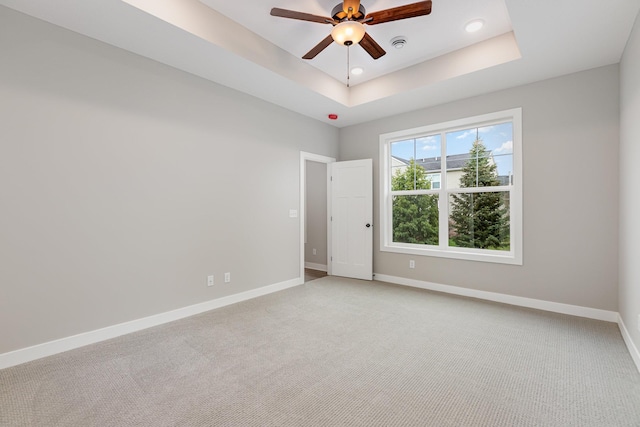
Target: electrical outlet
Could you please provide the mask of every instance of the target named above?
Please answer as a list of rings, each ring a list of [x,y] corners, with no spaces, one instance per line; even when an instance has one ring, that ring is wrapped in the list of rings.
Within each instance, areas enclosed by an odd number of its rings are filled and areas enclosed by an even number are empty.
[[[214,284],[214,277],[213,275],[209,275],[207,279],[207,286],[213,286]]]
[[[409,260],[409,268],[411,269],[415,268],[415,260]]]
[[[315,248],[313,248],[313,255],[317,255],[317,249]]]
[[[231,281],[231,277],[230,272],[226,272],[228,273],[225,273],[224,278],[225,283],[229,283]]]
[[[640,313],[638,316],[638,331],[640,331]]]

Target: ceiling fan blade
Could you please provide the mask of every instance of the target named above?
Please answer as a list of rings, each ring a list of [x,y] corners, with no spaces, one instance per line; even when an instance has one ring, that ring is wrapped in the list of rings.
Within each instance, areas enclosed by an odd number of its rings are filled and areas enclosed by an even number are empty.
[[[332,43],[333,43],[333,39],[331,35],[329,35],[302,57],[304,59],[312,59],[316,56]]]
[[[366,23],[369,25],[373,25],[398,20],[431,14],[432,1],[428,0],[388,9],[367,14],[365,19],[371,19]]]
[[[300,12],[285,9],[277,8],[272,8],[270,14],[273,16],[294,19],[313,22],[322,23],[324,24],[329,23],[335,24],[335,22],[332,18],[326,17]]]
[[[373,59],[377,59],[381,57],[386,54],[383,48],[367,33],[365,33],[364,37],[359,43],[362,47]]]

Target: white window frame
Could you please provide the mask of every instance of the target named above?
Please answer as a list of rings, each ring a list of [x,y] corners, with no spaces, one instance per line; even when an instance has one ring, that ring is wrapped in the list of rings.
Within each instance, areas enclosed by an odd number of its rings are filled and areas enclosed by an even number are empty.
[[[523,179],[522,168],[522,108],[516,108],[507,110],[486,114],[405,130],[380,135],[380,251],[389,252],[487,262],[519,265],[523,265],[522,242],[522,183]],[[440,245],[427,245],[393,242],[392,233],[391,158],[390,152],[391,143],[438,133],[444,133],[476,127],[481,127],[504,122],[511,122],[513,131],[513,179],[509,186],[462,189],[448,189],[446,183],[446,173],[441,173],[441,190],[424,190],[424,194],[439,194],[439,201],[448,200],[451,193],[496,191],[510,191],[510,251],[454,247],[448,246],[448,238],[442,238],[448,234],[448,203],[439,203]],[[441,171],[446,171],[446,139],[442,138],[441,157],[442,164]]]

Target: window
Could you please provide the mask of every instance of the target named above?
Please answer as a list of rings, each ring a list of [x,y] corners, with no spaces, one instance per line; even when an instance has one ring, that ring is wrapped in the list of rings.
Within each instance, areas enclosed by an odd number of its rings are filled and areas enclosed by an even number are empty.
[[[402,253],[522,265],[522,173],[521,108],[423,127],[380,135],[381,198],[381,250]]]
[[[427,178],[431,183],[431,188],[434,189],[439,189],[441,188],[441,184],[440,173],[427,173]]]

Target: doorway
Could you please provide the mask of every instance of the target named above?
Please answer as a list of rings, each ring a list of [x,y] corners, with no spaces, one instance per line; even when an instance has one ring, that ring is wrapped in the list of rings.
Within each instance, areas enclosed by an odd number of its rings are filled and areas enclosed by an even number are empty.
[[[335,158],[328,157],[311,153],[301,152],[300,177],[300,278],[302,282],[331,273],[331,266],[329,260],[329,249],[331,245],[331,236],[328,232],[329,222],[328,214],[329,208],[328,192],[329,182],[327,165],[336,161]],[[307,268],[309,273],[305,274]]]
[[[328,213],[327,204],[327,164],[308,160],[306,162],[306,175],[305,222],[305,282],[327,275],[328,267],[328,255],[327,234],[328,224],[327,217]]]
[[[305,283],[305,265],[308,261],[313,267],[324,269],[325,264],[327,274],[366,280],[373,280],[372,260],[373,256],[372,239],[373,226],[372,221],[372,159],[367,159],[338,162],[329,157],[301,152],[300,161],[300,261],[300,282]],[[316,181],[310,188],[321,188],[327,201],[323,206],[320,200],[317,207],[308,206],[307,179]],[[309,230],[314,226],[323,230],[326,240],[320,236],[309,242]],[[310,220],[307,211],[316,210],[310,215],[314,224],[307,224]],[[307,173],[307,169],[317,171],[314,177]],[[307,252],[311,254],[309,262],[306,257]],[[320,215],[320,210],[327,214]],[[323,221],[323,227],[318,226]],[[315,248],[315,258],[313,254]]]

